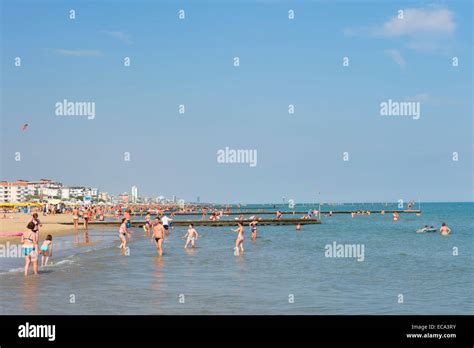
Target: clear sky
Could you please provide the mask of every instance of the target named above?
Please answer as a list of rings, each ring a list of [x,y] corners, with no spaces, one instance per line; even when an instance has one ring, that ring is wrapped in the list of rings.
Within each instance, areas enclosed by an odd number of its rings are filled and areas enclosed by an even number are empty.
[[[52,178],[69,185],[90,185],[111,193],[130,192],[132,184],[138,186],[141,196],[175,195],[189,201],[238,202],[281,202],[283,196],[297,202],[326,201],[392,201],[414,199],[424,201],[473,201],[473,83],[472,76],[473,32],[472,1],[79,1],[42,1],[2,0],[1,102],[1,180]],[[96,118],[55,115],[55,104],[64,100],[95,102]],[[390,99],[398,102],[413,101],[420,102],[420,118],[380,115],[380,104]],[[257,166],[217,162],[217,151],[224,148],[257,150]],[[178,10],[185,9],[185,20],[178,19]],[[129,68],[123,65],[124,56],[132,59]],[[295,114],[288,114],[288,104],[295,105]],[[178,105],[185,104],[185,114],[178,113]],[[288,18],[290,8],[296,12],[293,21]],[[240,57],[240,67],[234,67],[234,57]],[[21,57],[21,67],[15,66],[15,57]],[[349,57],[349,66],[343,67],[343,57]],[[15,152],[20,152],[22,161],[15,161]],[[130,152],[130,161],[124,161],[124,152]],[[71,8],[75,10],[75,19],[69,18]],[[458,67],[453,66],[453,57],[458,57]],[[349,160],[343,161],[343,152],[348,152]],[[458,152],[458,161],[453,161],[453,152]],[[20,129],[27,122],[27,130]]]

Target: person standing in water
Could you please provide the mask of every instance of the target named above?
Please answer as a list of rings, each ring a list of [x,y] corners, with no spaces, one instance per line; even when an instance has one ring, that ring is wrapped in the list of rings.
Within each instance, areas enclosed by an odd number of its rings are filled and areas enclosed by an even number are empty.
[[[444,222],[443,222],[441,227],[440,230],[440,234],[445,236],[451,234],[451,229],[449,227],[448,228]]]
[[[131,210],[127,209],[124,213],[124,215],[123,213],[125,220],[126,218],[126,227],[129,228],[131,227],[131,221],[130,223],[131,217]]]
[[[53,248],[52,241],[52,236],[50,233],[43,242],[40,251],[42,257],[41,258],[41,266],[46,266],[49,260],[49,257],[52,257],[52,252]]]
[[[194,229],[193,224],[190,224],[188,229],[187,232],[183,238],[187,238],[184,248],[186,249],[188,246],[190,242],[192,246],[194,249],[195,247],[195,242],[198,238],[199,236],[198,232]]]
[[[22,249],[24,257],[25,255],[25,260],[24,275],[27,277],[30,265],[33,264],[33,268],[34,274],[38,274],[38,238],[37,233],[34,232],[35,224],[31,222],[27,224],[28,232],[23,232],[21,239]]]
[[[128,221],[124,218],[123,217],[122,222],[119,231],[119,238],[121,242],[120,247],[123,250],[127,249],[126,248],[127,242],[127,238],[130,238],[130,235],[127,229],[126,222]]]
[[[257,236],[257,230],[258,218],[254,218],[252,222],[250,222],[249,227],[250,225],[251,234],[251,238],[254,242],[256,240]]]
[[[88,225],[91,214],[88,208],[85,208],[83,213],[84,227],[85,230],[88,230]]]
[[[162,220],[162,227],[164,228],[166,235],[169,235],[170,231],[169,230],[170,219],[166,214],[162,217],[161,222]]]
[[[77,230],[78,228],[79,212],[78,208],[76,207],[74,207],[72,211],[73,217],[74,229]]]
[[[145,217],[145,226],[146,236],[150,236],[151,226],[151,216],[148,212]]]
[[[154,239],[157,250],[159,256],[162,256],[163,252],[163,244],[165,236],[165,231],[163,227],[162,223],[159,219],[155,219],[152,229],[153,233],[152,234],[152,238]]]
[[[399,212],[393,212],[393,216],[392,214],[393,218],[393,221],[398,221],[399,214],[397,213]]]
[[[243,245],[244,239],[244,228],[242,223],[240,222],[238,222],[238,228],[234,230],[235,229],[230,229],[234,232],[239,233],[235,242],[234,255],[239,256],[241,252],[242,254],[244,251]],[[240,253],[239,251],[240,248]]]

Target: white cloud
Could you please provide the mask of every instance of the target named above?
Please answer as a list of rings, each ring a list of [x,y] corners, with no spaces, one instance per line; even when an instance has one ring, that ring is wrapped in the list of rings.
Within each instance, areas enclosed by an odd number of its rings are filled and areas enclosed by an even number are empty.
[[[389,50],[385,50],[385,53],[397,64],[402,68],[403,68],[406,66],[406,62],[405,60],[399,51],[395,49],[387,49]]]
[[[130,35],[123,32],[117,31],[105,31],[106,34],[119,40],[128,45],[132,45],[133,43],[133,42]]]
[[[453,13],[447,9],[443,8],[434,8],[424,9],[408,8],[403,10],[403,18],[398,18],[398,15],[393,17],[384,23],[380,28],[376,29],[376,34],[393,37],[406,36],[410,36],[441,35],[439,34],[449,35],[453,33],[456,27]]]
[[[456,25],[454,13],[447,8],[433,7],[425,8],[409,8],[403,9],[403,17],[399,18],[398,13],[379,25],[368,27],[344,28],[343,33],[345,36],[352,37],[356,36],[378,38],[399,39],[403,39],[402,45],[408,49],[430,53],[449,55],[453,48],[454,43],[453,39],[453,35],[456,29]],[[391,59],[396,59],[393,55]]]

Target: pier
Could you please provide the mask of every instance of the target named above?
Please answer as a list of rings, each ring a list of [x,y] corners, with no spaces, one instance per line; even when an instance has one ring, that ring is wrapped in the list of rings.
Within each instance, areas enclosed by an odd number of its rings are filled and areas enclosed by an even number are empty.
[[[224,215],[232,216],[237,215],[275,215],[277,211],[250,211],[246,212],[244,211],[242,212],[230,212]],[[390,214],[394,213],[403,214],[420,214],[422,210],[395,210],[391,209],[389,210],[383,210],[385,214]],[[166,212],[168,215],[172,213],[176,216],[186,216],[184,215],[193,216],[203,216],[202,212]],[[282,215],[307,215],[308,211],[281,211]],[[332,211],[332,216],[333,215],[347,214],[356,213],[362,210],[345,210],[343,211]],[[370,211],[370,214],[381,214],[382,210],[364,210],[364,212]],[[321,215],[330,215],[331,211],[320,211]],[[139,216],[139,214],[134,213],[133,216]],[[205,216],[211,215],[208,211]],[[153,213],[152,215],[157,215]]]
[[[236,226],[238,222],[248,225],[252,220],[173,220],[173,226],[187,226],[192,223],[195,226]],[[258,226],[271,225],[294,225],[298,224],[302,225],[317,224],[321,224],[321,220],[317,219],[294,219],[296,218],[287,219],[281,218],[283,219],[262,219],[258,221]],[[119,226],[121,222],[119,221],[93,221],[89,222],[89,226]],[[132,227],[143,227],[145,224],[145,220],[135,221],[131,220],[130,222]],[[65,222],[60,224],[69,225],[73,225],[73,222]]]

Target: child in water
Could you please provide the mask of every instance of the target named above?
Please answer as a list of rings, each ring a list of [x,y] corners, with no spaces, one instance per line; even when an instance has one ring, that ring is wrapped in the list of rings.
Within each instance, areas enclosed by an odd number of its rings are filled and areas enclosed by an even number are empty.
[[[43,242],[43,243],[40,248],[40,253],[42,256],[41,262],[41,266],[43,266],[47,265],[50,256],[51,258],[52,256],[52,236],[50,233]]]

